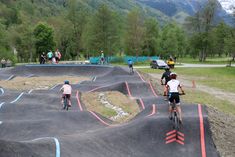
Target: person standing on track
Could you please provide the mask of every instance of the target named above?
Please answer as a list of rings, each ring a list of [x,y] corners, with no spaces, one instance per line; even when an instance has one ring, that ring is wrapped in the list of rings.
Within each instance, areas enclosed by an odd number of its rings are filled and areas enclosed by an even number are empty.
[[[51,50],[47,53],[47,58],[48,58],[50,65],[52,62],[53,54]]]
[[[72,103],[71,105],[71,99],[72,89],[71,85],[70,85],[68,80],[67,80],[63,82],[65,83],[64,84],[61,88],[61,89],[59,90],[63,92],[62,96],[62,100],[61,101],[63,107],[64,102],[64,98],[67,97],[69,107],[71,107]]]
[[[176,80],[177,74],[175,73],[171,73],[170,75],[171,79],[168,83],[167,81],[166,89],[167,87],[167,91],[169,91],[169,118],[172,119],[172,106],[170,106],[174,103],[176,104],[176,108],[179,115],[179,121],[182,125],[182,113],[180,105],[180,101],[178,88],[180,88],[181,91],[184,95],[184,91],[181,84],[180,85],[180,81]]]

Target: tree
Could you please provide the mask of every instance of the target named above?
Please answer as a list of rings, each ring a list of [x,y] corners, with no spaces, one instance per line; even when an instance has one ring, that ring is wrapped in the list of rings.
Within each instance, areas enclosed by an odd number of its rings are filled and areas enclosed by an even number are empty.
[[[142,48],[144,41],[143,39],[144,35],[144,25],[143,20],[142,18],[139,10],[135,9],[130,12],[127,17],[127,23],[126,28],[125,39],[126,53],[131,55],[136,54],[134,55],[138,56],[142,50]]]
[[[235,30],[231,29],[230,28],[230,32],[227,38],[225,38],[225,51],[229,53],[231,56],[233,61],[235,61]]]
[[[93,51],[95,55],[100,52],[103,51],[105,55],[113,55],[116,48],[119,45],[120,41],[118,18],[118,17],[115,13],[108,9],[109,8],[105,5],[101,5],[96,13],[90,21],[89,24],[90,24],[89,29],[86,34],[88,36],[86,40],[87,42],[87,46],[89,46],[88,50],[89,49]]]
[[[197,39],[201,39],[201,40],[197,42],[202,42],[199,44],[195,44],[191,46],[201,45],[198,47],[194,47],[193,49],[199,50],[199,61],[203,62],[204,61],[205,61],[208,54],[209,39],[209,35],[213,25],[213,21],[215,13],[215,11],[217,7],[217,1],[213,0],[209,0],[207,4],[206,4],[204,8],[202,8],[199,10],[197,12],[194,17],[189,17],[186,21],[186,27],[191,27],[195,34],[195,35],[192,36],[196,36]],[[197,48],[199,48],[200,46],[200,49]]]
[[[82,43],[82,38],[85,28],[86,25],[88,21],[89,12],[88,11],[84,5],[83,3],[79,3],[75,0],[69,0],[69,5],[68,3],[69,9],[68,14],[67,18],[68,18],[72,25],[72,32],[68,47],[69,52],[70,50],[70,55],[71,55],[73,59],[75,56],[79,56],[81,51],[84,49]]]
[[[43,23],[39,23],[35,28],[33,33],[35,38],[35,42],[36,54],[38,55],[42,53],[43,52],[48,52],[49,50],[53,50],[53,49],[55,45],[54,39],[53,28],[49,26],[48,25]]]
[[[155,18],[151,18],[146,20],[144,25],[145,29],[144,36],[144,44],[143,48],[146,55],[147,54],[149,56],[156,55],[158,50],[159,45],[158,41],[159,35],[159,28],[158,23]]]

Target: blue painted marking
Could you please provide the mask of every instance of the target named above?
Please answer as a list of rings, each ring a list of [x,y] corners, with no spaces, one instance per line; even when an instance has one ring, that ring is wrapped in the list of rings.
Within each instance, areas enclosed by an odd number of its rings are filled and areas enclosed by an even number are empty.
[[[4,93],[4,92],[3,88],[0,88],[2,94],[1,95],[5,94]]]
[[[6,102],[2,102],[1,104],[0,102],[0,110],[2,106],[2,105]]]
[[[82,64],[43,64],[45,65],[37,64],[29,64],[24,66],[29,67],[114,67],[111,65],[99,65],[85,64],[86,65]]]
[[[60,144],[58,139],[54,137],[42,137],[44,138],[39,138],[32,140],[29,141],[34,141],[46,139],[54,139],[54,141],[56,145],[56,157],[60,157]],[[20,141],[23,142],[30,142],[28,141]],[[1,121],[0,120],[0,122],[1,122]]]
[[[11,80],[14,76],[15,75],[11,75],[7,80],[6,78],[7,81]]]
[[[14,103],[19,100],[24,93],[23,91],[16,99],[10,102],[10,103]]]
[[[54,86],[50,88],[52,90],[56,88],[56,87],[60,85],[58,84],[54,85]]]
[[[55,142],[56,146],[56,157],[60,157],[60,146],[59,142],[57,138],[53,138]]]
[[[32,94],[30,93],[34,90],[32,89],[28,92],[28,94]]]

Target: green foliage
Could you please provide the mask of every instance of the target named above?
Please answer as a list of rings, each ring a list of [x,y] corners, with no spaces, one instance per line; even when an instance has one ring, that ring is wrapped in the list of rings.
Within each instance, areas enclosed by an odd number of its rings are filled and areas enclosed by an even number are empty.
[[[129,55],[135,55],[137,56],[141,54],[142,52],[143,41],[144,33],[144,28],[143,17],[141,17],[140,11],[137,9],[133,9],[127,16],[127,20],[125,38],[125,45],[126,53]]]
[[[105,5],[101,5],[98,9],[98,10],[95,14],[90,20],[87,28],[89,28],[86,33],[86,37],[84,37],[84,42],[86,46],[86,49],[96,52],[95,55],[99,55],[100,52],[103,51],[105,55],[113,55],[120,42],[119,31],[118,16],[113,12]]]
[[[35,42],[36,53],[39,55],[40,54],[43,52],[48,52],[49,50],[53,50],[53,49],[55,45],[53,33],[53,28],[49,26],[48,25],[43,23],[39,23],[35,28],[34,30]]]
[[[158,40],[159,38],[159,29],[160,29],[158,25],[158,23],[155,18],[151,18],[146,20],[144,26],[145,26],[144,39],[144,45],[143,49],[144,51],[144,55],[153,56],[157,54],[159,46]]]
[[[185,26],[189,26],[184,29],[173,22],[162,25],[167,18],[161,14],[150,9],[136,4],[136,2],[123,0],[117,0],[113,1],[107,0],[33,0],[22,0],[18,1],[12,0],[0,0],[0,57],[5,56],[15,58],[21,62],[27,62],[36,61],[41,53],[44,51],[59,49],[62,54],[62,59],[67,60],[74,59],[78,59],[83,55],[86,59],[90,56],[99,56],[102,50],[107,57],[120,54],[137,56],[142,55],[152,56],[150,55],[160,55],[164,57],[174,56],[181,57],[189,54],[194,58],[198,57],[202,62],[209,56],[224,55],[235,57],[235,44],[234,29],[221,22],[218,26],[213,24],[213,19],[214,9],[216,8],[215,4],[211,2],[204,8],[198,11],[196,15],[187,19]],[[17,51],[16,56],[12,54]]]

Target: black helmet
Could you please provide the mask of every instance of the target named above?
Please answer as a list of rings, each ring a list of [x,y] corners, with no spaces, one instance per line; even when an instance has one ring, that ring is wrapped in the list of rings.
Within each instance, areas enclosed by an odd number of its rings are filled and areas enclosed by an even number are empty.
[[[165,71],[169,71],[170,70],[169,66],[166,66],[165,69]]]
[[[69,84],[69,82],[70,81],[66,80],[65,79],[64,84]]]

